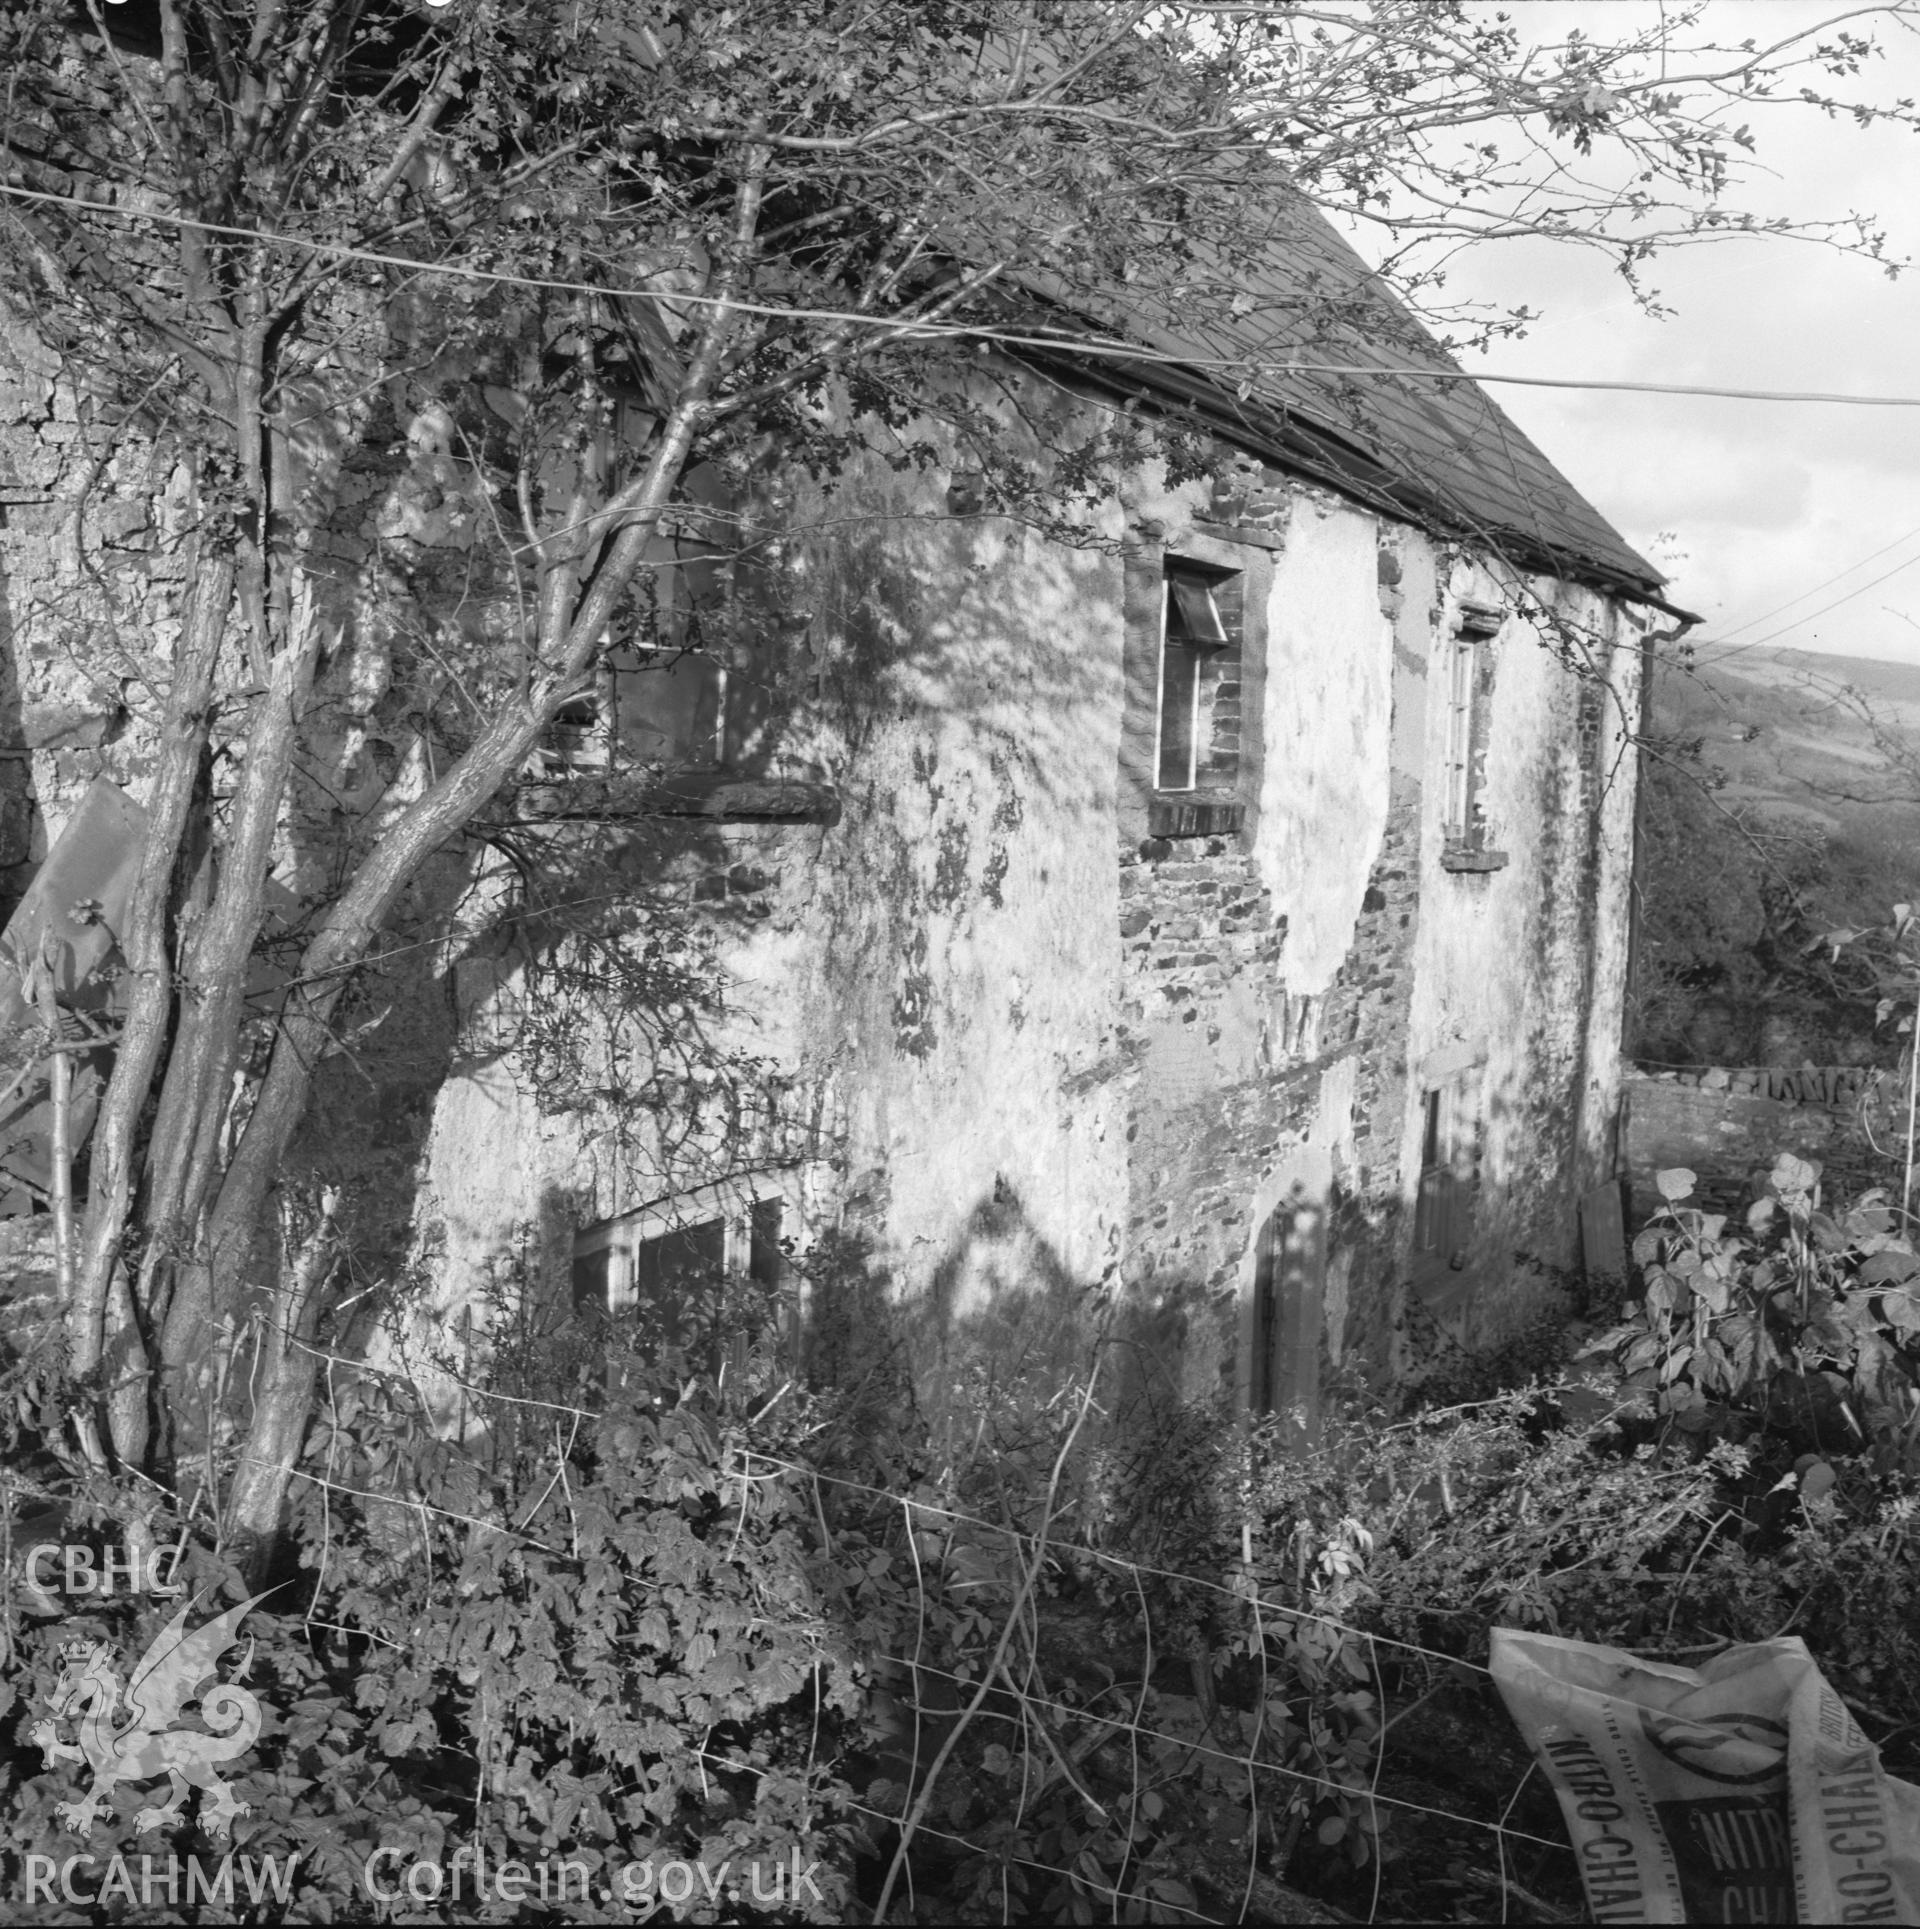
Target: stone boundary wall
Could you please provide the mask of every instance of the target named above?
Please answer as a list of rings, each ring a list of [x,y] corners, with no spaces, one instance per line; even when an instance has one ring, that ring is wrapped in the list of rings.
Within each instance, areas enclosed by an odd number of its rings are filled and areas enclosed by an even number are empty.
[[[1639,1069],[1628,1074],[1632,1080],[1741,1095],[1750,1095],[1783,1103],[1847,1109],[1856,1106],[1880,1084],[1884,1084],[1890,1074],[1872,1067],[1839,1066],[1790,1068],[1663,1067]]]
[[[1904,1083],[1870,1067],[1788,1068],[1635,1070],[1625,1079],[1622,1142],[1631,1188],[1629,1233],[1643,1225],[1659,1203],[1652,1175],[1662,1168],[1684,1166],[1699,1174],[1701,1193],[1715,1205],[1737,1203],[1756,1170],[1765,1171],[1782,1151],[1830,1164],[1866,1150],[1862,1114],[1864,1101],[1881,1121],[1904,1111]]]

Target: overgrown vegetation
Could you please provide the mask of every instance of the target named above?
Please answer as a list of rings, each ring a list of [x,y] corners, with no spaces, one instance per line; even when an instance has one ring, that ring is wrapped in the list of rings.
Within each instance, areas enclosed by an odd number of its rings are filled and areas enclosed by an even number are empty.
[[[631,1921],[636,1897],[679,1921],[818,1919],[1148,1921],[1275,1911],[1280,1880],[1364,1908],[1430,1910],[1437,1882],[1517,1883],[1503,1850],[1552,1827],[1549,1810],[1507,1809],[1523,1770],[1480,1668],[1492,1626],[1512,1623],[1666,1655],[1798,1632],[1901,1769],[1920,1757],[1920,1261],[1883,1200],[1824,1210],[1811,1166],[1786,1158],[1742,1221],[1694,1210],[1680,1173],[1635,1248],[1641,1295],[1589,1350],[1590,1373],[1411,1418],[1352,1412],[1305,1458],[1218,1410],[1171,1408],[1151,1442],[1105,1405],[1102,1365],[1070,1386],[992,1396],[943,1460],[884,1375],[811,1391],[794,1379],[781,1306],[742,1281],[674,1332],[520,1316],[469,1393],[470,1433],[444,1438],[410,1386],[334,1362],[295,1486],[295,1547],[274,1594],[253,1611],[250,1685],[267,1711],[229,1843],[206,1835],[206,1808],[172,1835],[137,1837],[130,1790],[88,1852],[299,1857],[290,1903],[234,1906],[251,1919],[363,1919],[417,1867],[575,1864],[590,1890],[568,1917]],[[184,1541],[183,1577],[208,1605],[245,1596],[217,1523],[47,1456],[61,1395],[57,1367],[22,1358],[8,1372],[9,1466],[39,1466],[43,1538]],[[6,1628],[21,1665],[0,1721],[10,1855],[72,1853],[55,1810],[79,1778],[37,1759],[30,1732],[74,1634],[108,1639],[132,1662],[171,1606],[33,1598],[9,1564]],[[1410,1781],[1426,1723],[1477,1724],[1476,1763],[1510,1783]],[[810,1868],[815,1891],[756,1906],[746,1872]],[[650,1886],[669,1863],[706,1868],[717,1888],[664,1903]],[[474,1920],[473,1902],[414,1890],[409,1920]],[[1471,1845],[1435,1867],[1443,1823]],[[534,1899],[494,1916],[539,1919]]]

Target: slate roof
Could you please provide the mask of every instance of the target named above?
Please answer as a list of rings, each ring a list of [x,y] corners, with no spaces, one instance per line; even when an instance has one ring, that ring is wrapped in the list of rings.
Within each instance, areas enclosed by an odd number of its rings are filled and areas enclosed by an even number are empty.
[[[1375,508],[1492,547],[1524,566],[1655,601],[1664,577],[1626,542],[1377,278],[1316,209],[1297,201],[1289,214],[1262,210],[1270,230],[1249,259],[1201,267],[1212,286],[1190,322],[1169,311],[1163,293],[1143,302],[1116,286],[1089,303],[1084,292],[1065,299],[1109,332],[1175,357],[1169,363],[1082,363],[1083,373],[1109,386],[1157,393],[1194,411],[1217,433],[1277,465],[1310,475]],[[1445,371],[1451,376],[1313,373],[1316,363],[1341,368]],[[1241,298],[1237,305],[1219,298],[1228,282]],[[1248,364],[1260,367],[1243,394]]]

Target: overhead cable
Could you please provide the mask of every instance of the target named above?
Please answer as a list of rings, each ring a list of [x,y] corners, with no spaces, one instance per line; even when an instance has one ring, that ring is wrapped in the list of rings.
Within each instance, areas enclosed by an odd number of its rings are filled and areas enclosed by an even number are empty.
[[[1920,562],[1919,553],[1803,617],[1797,618],[1742,647],[1744,649],[1756,649],[1818,618]]]
[[[0,183],[0,195],[126,222],[148,221],[303,253],[488,284],[631,300],[640,297],[669,301],[677,307],[719,307],[762,318],[845,323],[912,340],[963,339],[1009,347],[1062,351],[1108,361],[1129,361],[1244,374],[1251,368],[1267,378],[1309,375],[1439,381],[1776,402],[1920,408],[1920,395],[1893,395],[1505,374],[1445,367],[1306,363],[1243,357],[1206,357],[1155,349],[1121,339],[1071,332],[1028,334],[981,325],[939,323],[827,308],[799,308],[667,290],[528,276],[404,256],[154,211],[132,210]]]
[[[1722,643],[1781,614],[1905,543],[1920,533],[1920,524],[1915,526],[1872,552],[1815,583],[1799,594],[1716,635],[1715,642]]]

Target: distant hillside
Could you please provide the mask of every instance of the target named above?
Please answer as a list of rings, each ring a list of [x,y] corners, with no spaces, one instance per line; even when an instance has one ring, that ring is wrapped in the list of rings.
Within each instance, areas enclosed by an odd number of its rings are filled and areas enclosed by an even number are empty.
[[[1920,900],[1920,666],[1783,651],[1718,652],[1708,642],[1691,665],[1661,664],[1654,678],[1637,857],[1638,934],[1630,1049],[1644,1061],[1673,1064],[1891,1063],[1901,1048],[1897,1036],[1874,1020],[1875,997],[1851,956],[1836,964],[1815,941],[1824,930],[1884,923],[1894,902]]]
[[[1654,738],[1698,746],[1699,774],[1726,808],[1749,808],[1784,828],[1795,822],[1831,835],[1868,834],[1876,844],[1895,834],[1920,838],[1920,666],[1778,650],[1719,653],[1703,645],[1691,670],[1667,663],[1656,674],[1651,730]]]
[[[1705,643],[1695,653],[1709,669],[1761,684],[1793,683],[1810,676],[1822,683],[1852,685],[1873,699],[1904,707],[1909,721],[1920,720],[1920,664],[1783,649],[1744,650]]]

